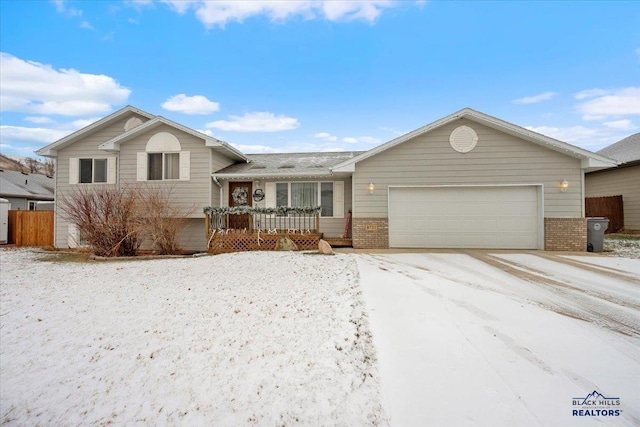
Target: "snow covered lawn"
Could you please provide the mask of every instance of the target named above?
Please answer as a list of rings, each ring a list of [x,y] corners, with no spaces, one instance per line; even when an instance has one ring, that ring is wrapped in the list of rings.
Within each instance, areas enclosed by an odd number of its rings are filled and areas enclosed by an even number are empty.
[[[206,426],[271,425],[386,425],[380,399],[375,354],[358,281],[358,271],[351,255],[328,257],[287,253],[247,253],[185,259],[115,262],[48,262],[37,259],[44,255],[24,250],[0,250],[0,275],[0,425],[89,425],[120,424]]]
[[[599,425],[636,426],[640,424],[640,261],[599,256],[559,257],[544,252],[495,254],[478,251],[464,253],[356,254],[363,290],[379,361],[383,401],[392,426],[583,426]],[[600,407],[573,405],[574,398],[587,398],[594,390],[609,398],[619,398],[604,407],[605,415],[593,411]],[[582,410],[583,416],[573,416],[573,410]]]

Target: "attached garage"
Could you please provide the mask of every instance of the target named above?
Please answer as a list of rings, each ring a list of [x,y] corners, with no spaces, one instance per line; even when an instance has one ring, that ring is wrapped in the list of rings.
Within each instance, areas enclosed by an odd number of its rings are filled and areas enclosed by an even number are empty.
[[[501,186],[441,186],[389,187],[389,246],[393,248],[476,248],[499,249],[542,249],[543,244],[542,185],[503,185]]]

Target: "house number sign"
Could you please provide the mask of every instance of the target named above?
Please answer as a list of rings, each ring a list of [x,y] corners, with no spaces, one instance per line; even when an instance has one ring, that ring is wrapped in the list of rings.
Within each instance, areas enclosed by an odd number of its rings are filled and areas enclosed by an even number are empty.
[[[376,224],[367,224],[369,225],[365,225],[365,231],[377,231],[378,229],[378,225]]]

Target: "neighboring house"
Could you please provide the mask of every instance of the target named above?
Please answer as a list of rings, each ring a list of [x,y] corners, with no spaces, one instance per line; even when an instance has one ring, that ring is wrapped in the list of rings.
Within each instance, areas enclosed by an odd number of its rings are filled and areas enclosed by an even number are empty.
[[[255,198],[254,207],[321,205],[320,230],[327,237],[342,237],[349,210],[353,212],[353,247],[358,248],[478,248],[586,250],[586,221],[584,217],[584,172],[615,166],[615,161],[467,108],[365,152],[269,154],[245,155],[228,144],[161,117],[129,106],[40,150],[38,155],[56,158],[56,181],[58,194],[67,194],[77,186],[126,188],[128,184],[145,181],[174,186],[177,206],[199,208],[191,214],[182,242],[186,249],[206,250],[202,210],[204,206],[224,207],[259,190],[265,196]],[[58,211],[56,217],[56,246],[64,247],[78,240],[75,230]]]
[[[37,203],[40,201],[54,201],[54,193],[55,183],[54,179],[45,175],[5,170],[0,170],[0,198],[6,199],[10,202],[12,210],[36,210]]]
[[[597,153],[616,160],[621,163],[616,167],[589,173],[585,176],[586,197],[600,197],[622,195],[623,201],[624,229],[640,231],[640,133],[636,133],[599,151]]]

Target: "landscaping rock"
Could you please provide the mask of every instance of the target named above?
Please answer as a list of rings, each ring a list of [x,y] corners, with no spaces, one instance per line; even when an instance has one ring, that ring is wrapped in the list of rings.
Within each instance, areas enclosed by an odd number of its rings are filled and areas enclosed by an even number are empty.
[[[298,249],[297,245],[287,236],[284,236],[279,238],[275,248],[276,251],[297,251]]]
[[[333,255],[334,253],[333,249],[329,243],[322,239],[320,239],[318,245],[319,249],[319,253],[326,255]]]

